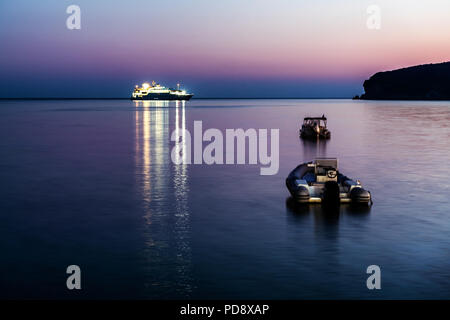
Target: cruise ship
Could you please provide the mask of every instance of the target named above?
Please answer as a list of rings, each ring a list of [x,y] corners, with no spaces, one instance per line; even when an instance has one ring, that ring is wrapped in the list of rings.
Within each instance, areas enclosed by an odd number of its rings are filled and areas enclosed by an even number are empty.
[[[173,89],[162,86],[158,84],[153,80],[151,84],[147,83],[143,83],[142,87],[136,86],[131,96],[131,100],[188,100],[192,98],[193,94],[188,93],[184,90],[181,90],[179,84],[177,84],[177,89]]]

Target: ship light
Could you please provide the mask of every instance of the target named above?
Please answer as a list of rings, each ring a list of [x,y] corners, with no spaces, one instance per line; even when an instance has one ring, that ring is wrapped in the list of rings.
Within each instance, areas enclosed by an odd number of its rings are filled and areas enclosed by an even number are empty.
[[[143,83],[142,87],[145,89],[147,89],[151,86],[147,83]]]

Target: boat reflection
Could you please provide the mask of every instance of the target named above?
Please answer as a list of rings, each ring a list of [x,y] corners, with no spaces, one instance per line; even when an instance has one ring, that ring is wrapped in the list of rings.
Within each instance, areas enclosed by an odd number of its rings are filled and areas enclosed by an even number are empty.
[[[327,144],[329,140],[316,138],[318,139],[304,139],[300,138],[303,148],[303,156],[305,161],[309,161],[318,158],[323,157],[327,157]]]
[[[182,164],[173,164],[170,158],[170,129],[180,130],[186,127],[185,102],[153,101],[134,101],[135,109],[135,150],[136,178],[142,205],[144,225],[144,234],[146,241],[145,257],[147,261],[147,279],[146,288],[150,291],[147,295],[151,296],[151,290],[158,286],[158,298],[162,298],[166,294],[171,297],[176,296],[181,298],[188,297],[192,290],[191,267],[190,214],[188,204],[188,187],[189,179],[188,168]],[[175,142],[174,148],[181,150],[185,147],[182,140]],[[166,266],[167,272],[161,277],[160,269],[162,265]],[[154,278],[156,274],[160,274],[158,278]]]
[[[328,208],[320,204],[301,204],[297,202],[291,197],[286,199],[286,208],[290,218],[297,222],[301,223],[304,219],[306,221],[311,215],[314,219],[315,225],[338,225],[341,218],[346,217],[361,220],[368,219],[371,208],[370,206],[357,206],[349,204],[342,204],[337,207]]]

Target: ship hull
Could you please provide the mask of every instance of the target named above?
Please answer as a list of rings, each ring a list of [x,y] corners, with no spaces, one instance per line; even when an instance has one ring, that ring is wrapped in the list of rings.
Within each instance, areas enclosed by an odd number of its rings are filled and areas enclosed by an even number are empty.
[[[129,99],[134,100],[154,100],[171,101],[182,100],[186,101],[191,99],[193,95],[189,95],[179,96],[173,94],[167,93],[151,93],[147,95],[140,97],[132,97]]]

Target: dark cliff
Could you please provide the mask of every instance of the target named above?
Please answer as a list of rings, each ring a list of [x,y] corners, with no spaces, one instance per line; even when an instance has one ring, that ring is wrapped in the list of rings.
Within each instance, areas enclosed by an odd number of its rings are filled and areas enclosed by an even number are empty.
[[[363,83],[365,94],[361,95],[360,99],[375,100],[450,100],[450,61],[444,63],[423,65],[411,67],[385,72],[378,72]]]

